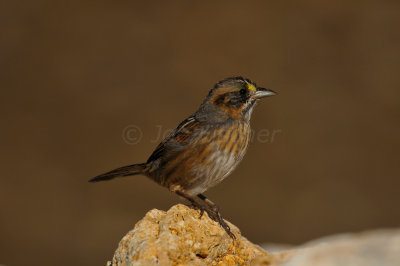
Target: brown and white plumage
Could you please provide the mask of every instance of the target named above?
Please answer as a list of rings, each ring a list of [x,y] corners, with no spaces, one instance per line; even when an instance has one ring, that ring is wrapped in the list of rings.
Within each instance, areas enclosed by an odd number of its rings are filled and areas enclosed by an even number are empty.
[[[254,106],[260,98],[274,95],[274,91],[256,87],[255,83],[241,77],[234,77],[222,80],[213,87],[197,111],[185,120],[159,144],[149,158],[146,163],[127,166],[119,168],[96,177],[89,181],[94,182],[112,179],[118,177],[140,174],[146,175],[156,182],[181,196],[186,198],[199,208],[206,211],[209,215],[220,223],[230,235],[234,237],[226,224],[222,219],[215,205],[201,194],[209,188],[218,184],[232,172],[242,159],[249,143],[251,131],[249,122]],[[198,205],[196,196],[205,202],[207,207]]]
[[[249,124],[244,121],[231,121],[229,126],[213,125],[209,125],[202,123],[191,117],[184,127],[177,132],[175,132],[167,142],[162,144],[164,151],[162,157],[152,156],[148,162],[150,168],[146,174],[162,185],[167,187],[172,191],[180,190],[192,196],[202,193],[211,187],[219,183],[235,168],[242,158],[246,150],[250,137],[250,131]],[[185,131],[190,132],[190,134],[180,132]]]

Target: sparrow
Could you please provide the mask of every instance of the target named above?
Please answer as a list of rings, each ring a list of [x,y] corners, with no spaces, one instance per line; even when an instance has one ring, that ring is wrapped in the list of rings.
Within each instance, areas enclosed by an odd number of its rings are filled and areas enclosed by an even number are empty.
[[[145,163],[134,164],[118,168],[93,178],[88,182],[96,182],[136,175],[145,175],[157,183],[189,201],[194,207],[200,210],[200,219],[205,210],[209,217],[220,224],[231,238],[235,240],[235,235],[231,232],[230,228],[222,218],[218,206],[202,194],[207,190],[216,185],[226,178],[237,166],[245,154],[251,138],[250,119],[255,106],[260,99],[277,94],[274,91],[256,86],[254,82],[239,76],[223,79],[215,84],[201,104],[197,111],[184,120],[158,145]]]

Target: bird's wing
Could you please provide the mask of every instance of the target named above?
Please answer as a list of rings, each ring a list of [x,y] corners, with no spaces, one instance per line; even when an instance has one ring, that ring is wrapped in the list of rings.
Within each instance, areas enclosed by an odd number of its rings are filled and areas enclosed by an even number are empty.
[[[179,124],[177,128],[176,128],[158,145],[149,158],[147,162],[148,163],[152,161],[156,160],[161,157],[167,152],[168,152],[172,149],[178,149],[183,146],[187,144],[189,139],[193,134],[195,130],[199,128],[201,124],[194,116],[190,116]]]

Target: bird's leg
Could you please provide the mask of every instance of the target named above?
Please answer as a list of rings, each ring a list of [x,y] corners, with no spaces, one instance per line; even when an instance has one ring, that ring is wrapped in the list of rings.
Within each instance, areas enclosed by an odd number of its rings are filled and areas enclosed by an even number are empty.
[[[174,192],[176,193],[176,194],[188,200],[195,209],[199,209],[200,210],[200,214],[199,218],[201,218],[203,215],[205,210],[205,206],[199,203],[191,196],[181,191],[178,190]]]
[[[208,208],[205,209],[205,210],[208,214],[210,217],[210,218],[219,223],[222,228],[224,228],[224,229],[230,237],[234,240],[236,239],[235,235],[231,232],[229,225],[224,221],[219,211],[219,209],[218,205],[217,205],[202,194],[198,194],[197,196],[203,201],[207,204]]]

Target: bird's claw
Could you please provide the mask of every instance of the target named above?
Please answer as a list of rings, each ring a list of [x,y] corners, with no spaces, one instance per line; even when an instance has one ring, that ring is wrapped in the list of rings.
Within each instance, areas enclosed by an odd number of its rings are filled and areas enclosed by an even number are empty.
[[[236,240],[236,236],[232,233],[230,228],[229,226],[223,219],[219,212],[218,208],[207,208],[206,211],[211,219],[219,223],[219,224],[226,232],[232,239],[234,241]]]
[[[200,211],[199,219],[201,219],[204,213],[205,209],[203,208],[201,208]]]
[[[191,203],[191,207],[195,209],[200,211],[199,219],[201,219],[203,215],[206,210],[205,207],[197,203],[193,202]]]

